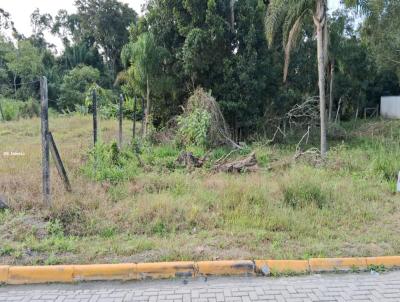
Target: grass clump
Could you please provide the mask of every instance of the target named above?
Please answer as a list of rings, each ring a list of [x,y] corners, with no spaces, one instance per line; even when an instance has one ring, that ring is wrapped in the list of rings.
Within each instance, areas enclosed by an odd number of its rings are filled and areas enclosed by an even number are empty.
[[[304,208],[310,206],[315,206],[320,209],[326,206],[331,196],[330,192],[326,192],[325,190],[321,188],[321,185],[311,182],[297,182],[283,185],[282,189],[283,193],[284,203],[289,206],[295,209],[298,208]]]
[[[98,143],[89,153],[88,160],[83,169],[85,174],[92,179],[99,181],[107,180],[115,183],[119,181],[129,180],[136,176],[138,171],[138,164],[133,153],[128,150],[119,150],[117,145],[115,142],[110,144]]]

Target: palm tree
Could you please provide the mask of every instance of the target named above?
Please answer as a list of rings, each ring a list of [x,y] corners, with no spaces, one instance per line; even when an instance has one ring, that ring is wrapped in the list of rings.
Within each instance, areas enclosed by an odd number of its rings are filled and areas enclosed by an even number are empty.
[[[151,88],[155,81],[153,81],[160,70],[160,64],[166,55],[166,50],[156,44],[154,37],[151,33],[147,32],[140,35],[136,42],[131,42],[125,45],[121,53],[121,58],[125,67],[129,67],[125,77],[129,80],[136,90],[145,95],[146,101],[146,107],[144,111],[143,135],[146,136],[148,127],[151,105],[150,98]]]
[[[278,31],[282,31],[282,35],[285,52],[284,77],[284,82],[286,82],[290,58],[291,51],[300,37],[301,29],[304,22],[311,16],[314,21],[317,35],[317,50],[319,87],[320,111],[321,148],[320,152],[322,157],[326,156],[327,149],[326,126],[326,97],[325,84],[328,42],[327,17],[327,0],[271,0],[268,5],[268,9],[266,17],[266,33],[270,46],[274,41],[274,37]]]

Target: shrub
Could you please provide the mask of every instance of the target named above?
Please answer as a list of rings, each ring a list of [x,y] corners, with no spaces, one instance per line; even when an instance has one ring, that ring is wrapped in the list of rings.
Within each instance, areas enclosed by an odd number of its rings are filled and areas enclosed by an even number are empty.
[[[33,100],[35,99],[31,99],[29,100],[21,103],[20,110],[20,116],[24,118],[29,118],[36,117],[40,115],[40,108],[39,101]]]
[[[111,144],[106,144],[98,143],[89,153],[89,157],[87,162],[83,169],[84,173],[94,180],[108,180],[112,182],[116,182],[133,178],[137,173],[138,169],[138,165],[134,155],[131,151],[127,150],[123,151],[119,150],[115,142]]]
[[[27,100],[29,101],[22,101],[10,99],[1,99],[0,103],[4,117],[4,120],[9,121],[13,120],[17,120],[20,118],[31,118],[40,115],[40,108],[39,101],[32,99]]]
[[[1,104],[2,109],[3,117],[5,121],[17,120],[19,117],[19,103],[18,101],[10,100],[2,100],[0,106]]]
[[[210,127],[211,115],[205,110],[200,109],[196,109],[187,116],[182,116],[178,117],[178,138],[179,142],[185,145],[205,146],[207,142],[207,135]]]

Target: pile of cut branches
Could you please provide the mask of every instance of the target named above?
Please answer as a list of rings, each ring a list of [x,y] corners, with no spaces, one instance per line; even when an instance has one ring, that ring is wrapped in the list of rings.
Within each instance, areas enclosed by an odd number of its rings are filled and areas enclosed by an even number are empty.
[[[211,96],[211,93],[206,92],[203,88],[197,88],[188,100],[188,101],[184,110],[183,116],[187,116],[199,109],[208,112],[210,116],[210,124],[207,135],[207,141],[208,145],[213,146],[227,145],[241,150],[241,146],[237,144],[232,140],[230,131],[217,102],[214,97]]]

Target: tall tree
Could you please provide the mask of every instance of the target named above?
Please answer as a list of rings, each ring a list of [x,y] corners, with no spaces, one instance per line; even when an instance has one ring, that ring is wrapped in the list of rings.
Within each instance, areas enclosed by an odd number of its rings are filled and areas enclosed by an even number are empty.
[[[361,34],[363,41],[367,46],[372,56],[381,70],[388,70],[396,72],[400,78],[400,21],[399,17],[400,11],[400,2],[392,0],[382,0],[376,2],[374,6],[370,8],[363,24]]]
[[[78,10],[78,15],[83,33],[93,37],[95,41],[103,50],[113,78],[121,68],[120,55],[122,48],[128,41],[129,35],[128,28],[131,23],[136,23],[137,13],[127,5],[116,0],[76,0],[75,4]]]
[[[0,33],[3,29],[6,30],[10,28],[14,30],[15,30],[14,26],[14,22],[11,19],[11,18],[10,14],[6,11],[4,9],[0,8]]]
[[[13,78],[14,94],[17,95],[17,88],[18,84],[17,80],[19,79],[23,82],[27,82],[35,80],[40,75],[43,70],[42,58],[39,50],[32,45],[29,40],[23,40],[18,42],[18,47],[14,51],[10,51],[5,54],[5,59],[8,69],[13,73]],[[22,91],[21,98],[25,98],[32,96],[33,92],[28,88],[33,86],[23,86]]]
[[[316,31],[317,41],[318,80],[320,108],[320,150],[322,158],[326,156],[327,148],[326,110],[326,90],[325,86],[326,74],[326,67],[328,46],[327,27],[327,0],[270,0],[266,17],[266,34],[271,45],[274,41],[275,36],[278,31],[282,31],[282,40],[284,45],[285,53],[284,82],[286,80],[288,67],[289,67],[290,54],[294,46],[301,36],[301,30],[303,23],[308,20],[307,16],[312,15]]]
[[[145,95],[146,101],[146,107],[145,111],[143,135],[147,136],[147,131],[149,122],[149,118],[151,107],[150,96],[152,87],[155,87],[155,80],[160,73],[160,66],[167,54],[166,50],[156,44],[153,34],[147,32],[140,35],[136,42],[132,42],[125,45],[121,53],[122,62],[127,67],[129,67],[127,72],[130,81],[136,89],[138,91]]]

